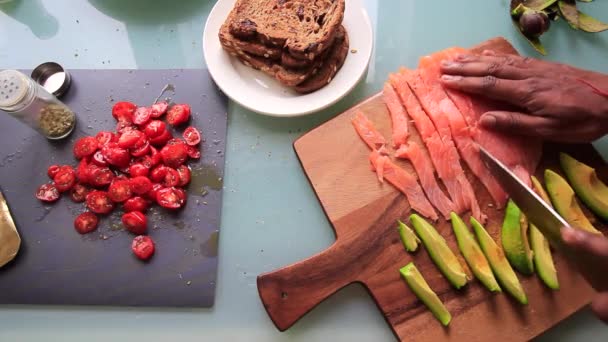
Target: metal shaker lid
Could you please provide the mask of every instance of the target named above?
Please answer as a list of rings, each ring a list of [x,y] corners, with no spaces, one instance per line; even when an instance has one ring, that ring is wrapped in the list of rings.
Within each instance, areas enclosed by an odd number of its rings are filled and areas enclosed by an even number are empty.
[[[13,70],[4,70],[0,72],[0,109],[5,108],[9,108],[19,103],[27,95],[29,87],[28,85],[29,81],[27,77],[19,71]]]
[[[57,97],[63,96],[69,88],[71,84],[71,78],[69,74],[60,64],[53,62],[46,62],[38,66],[32,71],[31,76],[32,79],[43,87],[43,88]]]

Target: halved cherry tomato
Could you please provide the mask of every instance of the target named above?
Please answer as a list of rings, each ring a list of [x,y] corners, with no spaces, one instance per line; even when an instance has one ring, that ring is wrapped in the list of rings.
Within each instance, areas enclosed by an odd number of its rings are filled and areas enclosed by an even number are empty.
[[[195,146],[199,144],[201,140],[201,136],[199,131],[194,127],[193,126],[189,126],[189,127],[185,129],[182,135],[187,144],[191,146]]]
[[[73,168],[64,166],[60,168],[59,172],[54,176],[53,180],[58,191],[63,192],[70,190],[76,183],[77,178],[76,177],[76,173]]]
[[[136,145],[140,139],[144,136],[143,132],[140,131],[136,129],[127,129],[129,130],[124,130],[124,131],[120,136],[118,142],[118,146],[122,148],[127,149],[132,147]]]
[[[118,134],[122,134],[124,132],[128,130],[135,129],[136,127],[129,121],[119,121],[116,126],[116,131]]]
[[[86,199],[86,195],[89,193],[90,189],[85,186],[81,184],[75,184],[73,188],[71,189],[70,196],[73,202],[80,203],[85,201]]]
[[[158,165],[162,163],[162,157],[156,148],[152,147],[151,148],[150,153],[152,166],[154,166]]]
[[[162,116],[167,110],[169,104],[165,101],[161,101],[156,103],[151,106],[151,116],[154,118],[158,118]]]
[[[186,143],[180,142],[182,143],[177,143],[172,145],[168,145],[162,148],[160,152],[163,160],[164,164],[171,167],[176,168],[183,164],[187,160],[188,156],[188,149]]]
[[[149,167],[146,167],[144,164],[140,163],[133,163],[129,168],[129,174],[131,177],[135,177],[142,176],[147,177],[149,172]]]
[[[98,132],[95,138],[96,138],[98,142],[100,147],[110,142],[116,142],[117,137],[114,133],[106,131],[101,131],[99,132]]]
[[[146,123],[150,120],[151,116],[151,108],[143,107],[138,107],[135,112],[133,116],[133,123],[137,125],[142,125]]]
[[[47,175],[48,175],[50,179],[53,179],[57,173],[60,169],[60,166],[58,165],[52,165],[48,167],[47,171]]]
[[[145,194],[151,190],[153,185],[150,179],[146,177],[142,176],[138,176],[138,177],[131,178],[129,181],[132,192],[136,194],[141,195]]]
[[[166,117],[167,122],[173,126],[177,126],[187,122],[189,120],[191,111],[190,106],[186,104],[177,104],[172,106],[169,110],[167,114],[167,119]]]
[[[168,188],[164,188],[157,191],[157,203],[161,206],[165,208],[172,209],[177,209],[181,208],[184,204],[186,199],[185,192],[181,189],[173,187]]]
[[[196,147],[192,146],[188,146],[188,148],[187,152],[189,157],[193,159],[198,159],[201,157],[201,153],[199,149]]]
[[[91,212],[85,212],[76,217],[74,224],[74,229],[81,234],[86,234],[96,230],[99,220],[95,214]]]
[[[148,140],[146,136],[142,134],[142,138],[131,148],[131,154],[135,157],[140,157],[146,155],[150,152],[150,145]]]
[[[173,187],[179,185],[180,181],[180,175],[177,170],[169,167],[167,167],[166,171],[167,171],[161,182],[161,184],[165,187]]]
[[[115,177],[114,173],[110,169],[106,167],[101,168],[97,167],[91,168],[90,166],[89,171],[89,183],[95,187],[103,187],[111,184]]]
[[[133,115],[137,107],[135,104],[128,102],[117,102],[112,109],[112,116],[118,121],[127,121],[131,122],[133,118]]]
[[[164,165],[159,165],[151,170],[150,175],[150,179],[155,182],[159,182],[163,181],[167,173],[170,168]]]
[[[135,211],[144,212],[147,210],[148,206],[148,201],[142,197],[137,196],[129,199],[124,203],[123,208],[125,212],[130,212]]]
[[[135,160],[135,164],[140,164],[149,169],[153,166],[152,163],[152,159],[149,155],[145,155],[141,157],[140,157]],[[150,147],[151,150],[155,148],[151,147]]]
[[[172,135],[169,130],[165,130],[163,133],[156,137],[150,139],[150,143],[154,146],[160,147],[165,145],[168,141],[172,139]]]
[[[76,175],[77,181],[81,183],[86,184],[90,181],[90,177],[89,166],[90,166],[88,158],[85,158],[81,159],[76,169]],[[95,166],[97,165],[92,165]]]
[[[91,160],[92,163],[98,166],[103,167],[107,166],[108,163],[107,162],[103,156],[102,152],[99,150],[95,152],[92,157]]]
[[[98,141],[95,137],[87,136],[77,140],[73,148],[74,155],[78,160],[86,156],[89,156],[95,153],[99,147]]]
[[[122,216],[122,222],[126,229],[132,233],[139,235],[144,234],[147,230],[147,220],[146,216],[142,213],[137,211],[134,211],[126,213]]]
[[[108,191],[109,198],[114,202],[118,203],[123,202],[130,198],[132,195],[132,191],[129,180],[114,180],[110,185]]]
[[[150,139],[158,137],[166,131],[166,125],[163,121],[157,120],[152,120],[146,124],[143,130],[146,135]]]
[[[130,155],[128,150],[121,148],[115,143],[107,143],[102,149],[102,153],[105,160],[110,164],[116,166],[120,168],[128,166],[130,161]]]
[[[60,195],[59,191],[57,189],[53,184],[48,183],[42,185],[37,189],[36,194],[36,198],[41,201],[46,202],[53,202],[59,199]]]
[[[114,203],[110,199],[108,193],[104,191],[95,190],[89,193],[86,197],[86,204],[89,209],[93,212],[99,214],[106,214],[112,211],[114,207]]]
[[[155,245],[153,240],[148,236],[143,235],[139,235],[134,238],[131,246],[133,254],[138,258],[145,261],[151,258],[155,251]]]
[[[147,198],[152,201],[155,202],[157,201],[157,192],[164,187],[162,185],[158,183],[154,183],[151,190],[145,195],[146,197]]]
[[[185,165],[182,165],[176,169],[179,175],[179,182],[177,185],[181,186],[185,186],[186,185],[190,182],[191,178],[191,172],[189,167]]]

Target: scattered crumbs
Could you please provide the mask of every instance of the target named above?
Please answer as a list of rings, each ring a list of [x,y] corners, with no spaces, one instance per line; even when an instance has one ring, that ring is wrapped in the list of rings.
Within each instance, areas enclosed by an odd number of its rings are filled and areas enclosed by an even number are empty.
[[[192,235],[190,235],[189,238],[191,240],[195,240],[194,236]]]
[[[262,249],[259,251],[262,253],[265,251]]]
[[[174,32],[174,29],[171,29],[170,32]]]
[[[179,279],[183,279],[182,275],[183,274],[179,273],[178,274]]]
[[[76,53],[75,52],[74,57],[78,57],[79,55],[80,54]]]
[[[200,205],[200,200],[197,199],[196,202],[197,205]]]
[[[490,203],[489,202],[487,206],[491,208],[495,207],[494,206],[494,204]]]
[[[191,285],[192,282],[190,280],[186,282],[186,285],[189,285],[187,286]]]
[[[79,20],[77,18],[76,23],[79,24]]]
[[[104,234],[103,236],[102,234],[102,239],[105,240],[107,240],[109,237],[108,236]]]
[[[201,202],[205,205],[206,205],[209,203],[205,201]]]
[[[351,49],[351,53],[353,53],[353,54],[358,52],[358,50],[356,49]]]

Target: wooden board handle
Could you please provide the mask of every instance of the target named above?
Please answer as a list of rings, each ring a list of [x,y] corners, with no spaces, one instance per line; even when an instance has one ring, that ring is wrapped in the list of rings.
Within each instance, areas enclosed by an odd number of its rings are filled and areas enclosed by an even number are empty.
[[[257,284],[260,297],[267,312],[277,328],[281,331],[286,330],[308,312],[328,297],[347,285],[355,281],[358,274],[350,266],[351,262],[348,250],[343,243],[336,242],[326,250],[309,258],[278,270],[260,275],[257,279]]]

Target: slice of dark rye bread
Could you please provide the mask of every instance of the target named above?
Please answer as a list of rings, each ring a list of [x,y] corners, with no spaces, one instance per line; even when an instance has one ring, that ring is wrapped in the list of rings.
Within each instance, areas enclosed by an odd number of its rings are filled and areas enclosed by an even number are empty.
[[[343,19],[345,7],[345,0],[238,0],[226,21],[230,33],[240,41],[252,43],[259,43],[269,48],[276,47],[287,50],[294,58],[312,60],[332,45],[335,33],[341,25]]]
[[[341,27],[338,32],[333,46],[329,49],[325,60],[316,62],[315,65],[305,70],[289,70],[278,64],[272,62],[267,59],[245,53],[239,53],[234,50],[225,49],[232,55],[238,58],[243,64],[262,71],[272,76],[285,85],[288,86],[301,93],[308,93],[319,89],[328,84],[343,65],[349,50],[349,40],[345,29]]]

